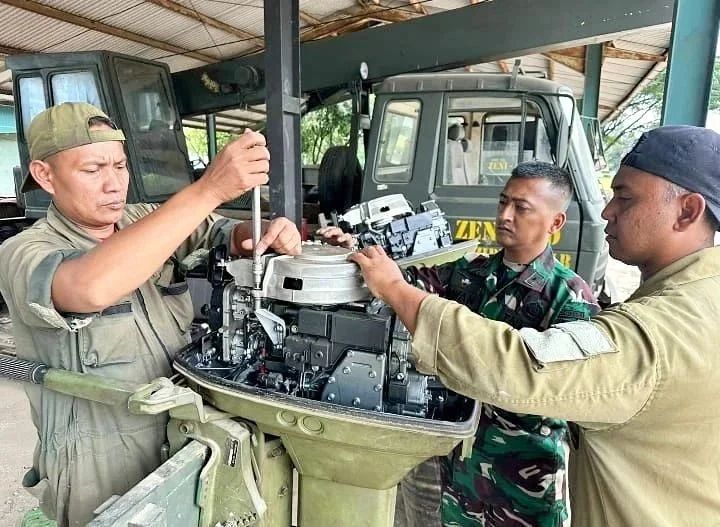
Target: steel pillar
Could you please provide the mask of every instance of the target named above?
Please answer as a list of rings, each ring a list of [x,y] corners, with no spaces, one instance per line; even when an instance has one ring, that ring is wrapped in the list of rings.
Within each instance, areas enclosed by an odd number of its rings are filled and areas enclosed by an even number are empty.
[[[594,137],[598,115],[601,77],[603,58],[603,44],[592,44],[585,47],[584,94],[582,100],[582,110],[583,124],[588,141],[593,150],[595,142]]]
[[[270,207],[272,216],[286,216],[300,228],[302,215],[301,161],[300,150],[300,117],[301,111],[299,25],[299,0],[275,0],[264,2],[265,62],[264,66],[267,97],[267,121],[266,134],[271,157],[270,190]]]
[[[662,124],[682,124],[700,126],[705,126],[711,86],[720,18],[720,0],[676,0],[675,7],[662,116]]]
[[[206,114],[206,129],[208,145],[208,159],[210,163],[215,157],[217,153],[216,119],[215,114]]]

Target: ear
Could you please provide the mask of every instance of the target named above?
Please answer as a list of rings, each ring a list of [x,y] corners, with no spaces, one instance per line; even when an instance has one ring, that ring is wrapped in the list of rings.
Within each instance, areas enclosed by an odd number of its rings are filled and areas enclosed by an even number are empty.
[[[705,200],[702,195],[695,193],[688,193],[679,198],[680,209],[674,226],[677,231],[682,232],[686,231],[695,224],[702,220],[706,207]]]
[[[29,166],[30,173],[33,178],[41,188],[50,194],[54,196],[53,176],[52,169],[47,162],[38,160],[32,160]]]
[[[567,217],[565,212],[557,212],[553,218],[553,221],[548,231],[549,234],[553,234],[561,230],[564,226],[566,222]]]

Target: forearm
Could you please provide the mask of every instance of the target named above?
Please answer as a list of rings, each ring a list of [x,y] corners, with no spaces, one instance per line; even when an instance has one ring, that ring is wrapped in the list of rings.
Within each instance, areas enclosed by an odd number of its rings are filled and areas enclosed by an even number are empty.
[[[219,203],[212,193],[205,191],[204,185],[198,182],[182,190],[151,214],[111,236],[82,257],[64,262],[58,269],[52,282],[52,300],[58,310],[73,312],[91,312],[100,311],[136,289],[151,276]],[[83,289],[78,288],[78,284],[86,284]]]
[[[383,299],[392,308],[408,330],[414,334],[416,327],[418,314],[423,300],[429,295],[425,292],[403,281],[399,281],[389,287]]]
[[[656,382],[656,354],[652,344],[631,319],[619,312],[606,312],[591,322],[576,322],[571,324],[585,324],[585,332],[594,327],[601,332],[591,341],[596,346],[598,338],[610,342],[610,348],[563,360],[559,352],[567,345],[568,339],[551,331],[537,333],[547,339],[542,348],[549,356],[534,357],[521,333],[506,324],[485,318],[456,303],[430,296],[421,305],[413,338],[413,352],[418,370],[423,373],[437,375],[444,385],[457,392],[511,411],[562,418],[592,426],[598,423],[622,423],[635,415],[650,397]]]

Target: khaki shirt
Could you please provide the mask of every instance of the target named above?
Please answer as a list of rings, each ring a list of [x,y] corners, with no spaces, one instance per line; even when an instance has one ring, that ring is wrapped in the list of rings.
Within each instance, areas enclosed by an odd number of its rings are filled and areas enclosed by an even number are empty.
[[[192,320],[192,304],[186,282],[177,283],[175,264],[197,249],[228,242],[234,222],[215,216],[209,216],[176,251],[172,257],[135,291],[102,312],[94,315],[59,313],[51,300],[51,287],[55,271],[64,260],[77,257],[94,248],[98,242],[76,226],[51,205],[46,218],[5,242],[0,248],[0,290],[8,305],[20,358],[41,362],[53,367],[142,383],[171,374],[171,360],[175,352],[188,343],[187,333]],[[160,463],[159,450],[165,438],[166,416],[132,416],[125,408],[107,406],[53,392],[34,384],[26,388],[39,438],[32,469],[23,482],[39,500],[44,511],[60,525],[83,525],[92,519],[92,510],[114,494],[122,495]],[[153,211],[156,205],[127,205],[117,229],[121,229]]]
[[[571,499],[574,527],[720,526],[720,394],[720,247],[702,250],[672,264],[646,281],[627,302],[611,307],[586,322],[568,322],[544,332],[521,330],[480,317],[459,304],[432,296],[422,301],[413,346],[419,371],[437,375],[451,389],[511,411],[554,416],[580,424],[579,446],[571,459]]]

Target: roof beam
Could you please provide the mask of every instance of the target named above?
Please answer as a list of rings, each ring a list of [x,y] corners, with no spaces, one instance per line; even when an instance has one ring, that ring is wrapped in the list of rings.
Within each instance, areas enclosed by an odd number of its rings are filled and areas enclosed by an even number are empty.
[[[214,18],[204,14],[194,9],[191,9],[173,0],[146,0],[166,9],[203,23],[207,25],[233,35],[241,39],[253,41],[257,44],[263,44],[263,38],[232,26]]]
[[[299,12],[299,16],[301,20],[302,20],[308,24],[316,25],[321,23],[321,21],[317,18],[304,11],[300,10]]]
[[[667,55],[653,54],[617,48],[612,42],[605,44],[604,53],[605,58],[623,59],[632,60],[637,60],[655,62],[667,62]]]
[[[428,13],[424,6],[417,1],[419,0],[410,0],[410,3],[417,13],[424,15],[427,15]]]
[[[583,75],[585,71],[584,67],[585,59],[566,55],[555,52],[549,52],[542,54],[552,61],[563,65]]]
[[[360,15],[364,15],[370,18],[385,22],[403,22],[419,17],[417,15],[398,8],[388,8],[378,5],[372,5],[364,3],[361,3],[361,7],[350,12],[355,16]]]
[[[667,0],[556,0],[548,3],[532,17],[527,16],[527,0],[504,0],[500,2],[485,2],[374,28],[370,31],[358,31],[335,38],[306,42],[301,45],[301,85],[306,92],[337,89],[357,79],[359,64],[364,61],[369,65],[369,82],[402,73],[443,70],[555,50],[562,44],[576,46],[613,40],[628,31],[672,22],[673,9]],[[263,89],[251,92],[223,94],[204,93],[196,87],[205,68],[201,67],[172,74],[181,115],[202,113],[243,104],[256,104],[266,98]],[[251,66],[264,70],[264,53],[256,54],[221,62],[213,67],[215,71],[234,71],[240,66]],[[537,32],[537,27],[548,28]]]
[[[198,52],[187,50],[175,45],[149,37],[77,15],[31,0],[0,0],[1,3],[50,18],[111,35],[158,49],[187,56],[205,62],[216,62],[216,58]]]
[[[29,51],[27,50],[13,47],[0,44],[0,55],[12,55],[17,54],[26,53]]]

